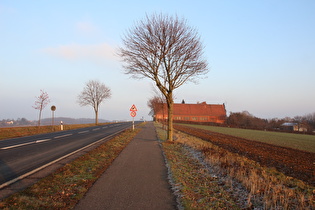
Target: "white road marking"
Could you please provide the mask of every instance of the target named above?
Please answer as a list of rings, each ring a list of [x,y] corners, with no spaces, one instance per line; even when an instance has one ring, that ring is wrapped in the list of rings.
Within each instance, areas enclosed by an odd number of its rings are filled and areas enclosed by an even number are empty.
[[[101,128],[96,128],[94,129],[92,130],[94,131],[99,130]]]
[[[89,130],[85,131],[78,132],[78,134],[81,134],[89,132]]]
[[[10,149],[23,146],[37,143],[45,142],[50,140],[52,139],[39,139],[41,140],[37,140],[30,142],[19,144],[6,147],[4,147],[0,148],[1,149],[3,150]],[[64,137],[74,135],[72,134],[67,134],[63,135],[54,137],[56,139]]]
[[[39,143],[44,142],[51,140],[52,139],[43,139],[41,140],[36,140],[35,143]]]
[[[69,136],[74,135],[72,134],[67,134],[63,135],[54,137],[56,139]]]
[[[29,143],[25,143],[11,146],[0,148],[4,150],[6,149],[9,149],[18,147],[27,145],[32,144],[34,144],[34,142],[27,142]]]
[[[32,144],[39,143],[51,140],[52,139],[40,139],[42,140],[38,140],[34,141],[21,144],[14,145],[6,147],[0,148],[3,150],[10,149],[23,146]]]

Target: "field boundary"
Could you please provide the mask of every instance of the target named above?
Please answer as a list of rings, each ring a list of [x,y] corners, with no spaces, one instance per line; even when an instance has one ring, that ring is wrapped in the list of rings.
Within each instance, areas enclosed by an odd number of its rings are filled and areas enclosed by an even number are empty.
[[[312,185],[315,185],[315,175],[314,177],[315,166],[313,161],[315,160],[315,153],[299,150],[287,147],[283,147],[272,144],[256,141],[246,139],[229,135],[214,132],[207,130],[199,129],[187,126],[175,125],[175,129],[190,135],[192,135],[207,141],[211,142],[216,145],[229,151],[246,157],[260,163],[262,165],[269,167],[275,167],[279,171],[287,175],[288,176],[297,178],[306,182]]]

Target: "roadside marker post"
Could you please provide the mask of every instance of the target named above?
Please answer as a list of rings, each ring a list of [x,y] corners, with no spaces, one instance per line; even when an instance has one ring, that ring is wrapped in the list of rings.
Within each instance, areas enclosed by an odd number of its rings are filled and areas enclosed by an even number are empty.
[[[132,124],[133,131],[134,129],[134,118],[136,115],[136,111],[138,111],[135,105],[133,104],[131,108],[130,109],[131,113],[130,114],[133,119]]]

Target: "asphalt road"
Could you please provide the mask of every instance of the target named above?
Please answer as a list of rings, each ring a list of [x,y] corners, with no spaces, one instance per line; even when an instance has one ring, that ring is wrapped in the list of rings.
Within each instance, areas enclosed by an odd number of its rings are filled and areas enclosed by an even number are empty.
[[[0,186],[16,178],[24,175],[68,154],[78,150],[88,145],[112,135],[132,126],[131,122],[126,122],[124,123],[118,123],[92,127],[78,129],[38,135],[18,138],[5,140],[0,141]]]

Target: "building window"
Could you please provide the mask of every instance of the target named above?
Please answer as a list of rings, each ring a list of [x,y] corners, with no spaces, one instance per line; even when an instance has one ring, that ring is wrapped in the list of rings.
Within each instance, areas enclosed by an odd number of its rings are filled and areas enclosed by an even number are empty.
[[[198,117],[192,117],[193,122],[194,121],[198,121]]]
[[[207,121],[209,119],[206,117],[200,117],[200,120],[203,121]]]

